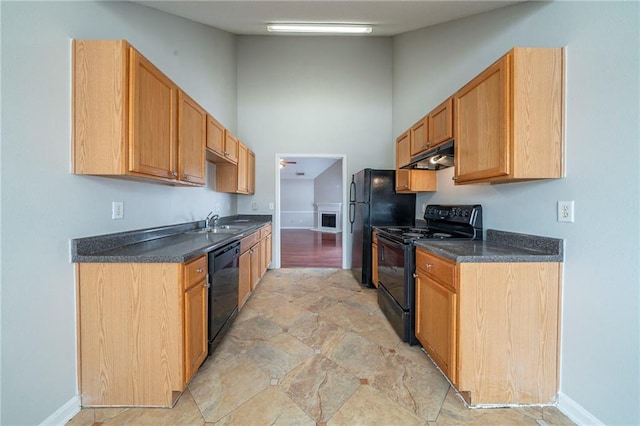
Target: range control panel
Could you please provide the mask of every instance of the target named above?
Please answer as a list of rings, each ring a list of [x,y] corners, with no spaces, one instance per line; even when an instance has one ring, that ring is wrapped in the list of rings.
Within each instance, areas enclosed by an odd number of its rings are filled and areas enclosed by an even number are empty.
[[[424,215],[424,219],[428,222],[434,222],[445,221],[466,224],[470,224],[474,226],[481,226],[482,210],[481,205],[427,205]]]

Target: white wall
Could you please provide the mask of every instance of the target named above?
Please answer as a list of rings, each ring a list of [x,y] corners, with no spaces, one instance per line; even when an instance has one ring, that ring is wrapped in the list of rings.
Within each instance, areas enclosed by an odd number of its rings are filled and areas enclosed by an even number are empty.
[[[346,154],[348,175],[366,167],[390,168],[393,164],[393,148],[389,142],[391,138],[391,68],[392,55],[390,38],[348,37],[240,36],[238,42],[238,136],[256,152],[256,197],[239,197],[239,212],[249,212],[252,201],[258,202],[261,211],[271,202],[275,202],[275,153]]]
[[[453,168],[438,172],[438,193],[419,195],[417,203],[482,203],[484,210],[485,227],[563,238],[565,247],[560,407],[566,410],[576,409],[578,415],[592,415],[606,424],[640,424],[639,275],[639,123],[639,7],[637,2],[531,2],[413,32],[394,38],[393,115],[393,134],[397,135],[514,46],[567,46],[566,151],[566,179],[491,186],[485,185],[454,186],[451,180]],[[556,203],[560,200],[575,200],[575,223],[557,223]]]
[[[338,160],[314,180],[314,203],[342,203],[342,197],[344,181],[345,180],[342,175],[342,161]]]
[[[314,207],[314,180],[309,179],[299,180],[289,180],[283,179],[280,181],[281,189],[281,198],[280,196],[281,208],[281,228],[287,228],[291,229],[300,228],[309,229],[314,227],[315,214]]]
[[[74,266],[69,260],[69,242],[71,238],[185,222],[203,218],[219,202],[222,215],[237,213],[236,196],[214,193],[210,177],[206,188],[183,188],[70,174],[70,43],[72,38],[127,39],[204,107],[235,132],[236,121],[236,39],[233,35],[128,2],[3,2],[1,6],[2,66],[2,145],[1,149],[2,237],[2,317],[1,424],[38,424],[76,397],[76,343]],[[110,220],[110,207],[113,200],[125,201],[124,220]],[[208,166],[208,176],[215,175],[213,166]]]

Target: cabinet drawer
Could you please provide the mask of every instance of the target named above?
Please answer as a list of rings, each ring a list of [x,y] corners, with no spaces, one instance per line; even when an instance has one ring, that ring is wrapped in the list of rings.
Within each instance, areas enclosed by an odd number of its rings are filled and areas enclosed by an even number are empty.
[[[260,239],[262,239],[266,237],[268,235],[272,233],[272,228],[271,224],[265,226],[260,229]]]
[[[259,239],[260,233],[261,232],[257,231],[241,239],[241,253],[245,252],[253,246]]]
[[[207,257],[208,256],[204,255],[190,262],[185,265],[184,274],[184,289],[188,289],[194,284],[199,282],[206,277],[207,273]]]
[[[433,277],[433,278],[457,291],[457,284],[455,272],[456,270],[455,264],[432,254],[420,248],[416,249],[416,266],[427,275]]]

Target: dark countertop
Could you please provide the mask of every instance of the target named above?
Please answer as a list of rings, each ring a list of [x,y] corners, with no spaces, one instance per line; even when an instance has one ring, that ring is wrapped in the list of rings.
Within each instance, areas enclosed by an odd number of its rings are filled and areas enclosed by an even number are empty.
[[[204,227],[204,221],[200,221],[174,225],[83,238],[73,239],[71,243],[72,262],[79,263],[183,263],[233,241],[238,240],[272,221],[272,217],[268,215],[238,215],[221,218],[218,220],[219,225],[229,225],[240,227],[235,233],[186,233]]]
[[[431,240],[416,241],[415,245],[437,255],[458,263],[534,262],[563,262],[563,240],[559,239],[488,229],[485,241]]]

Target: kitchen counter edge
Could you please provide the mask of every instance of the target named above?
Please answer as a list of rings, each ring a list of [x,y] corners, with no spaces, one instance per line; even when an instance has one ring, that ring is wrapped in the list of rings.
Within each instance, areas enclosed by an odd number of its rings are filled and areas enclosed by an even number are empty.
[[[272,215],[237,215],[219,219],[219,225],[236,225],[241,222],[245,228],[235,233],[223,234],[209,234],[218,237],[213,241],[209,241],[205,234],[188,234],[187,232],[204,227],[204,221],[197,221],[180,224],[73,239],[71,241],[71,263],[184,263],[232,242],[237,241],[266,225],[272,223]]]
[[[437,240],[421,240],[414,243],[418,247],[457,263],[494,263],[541,262],[564,262],[564,240],[555,238],[488,229],[485,241],[471,240],[467,241]]]

